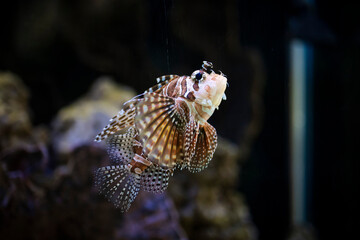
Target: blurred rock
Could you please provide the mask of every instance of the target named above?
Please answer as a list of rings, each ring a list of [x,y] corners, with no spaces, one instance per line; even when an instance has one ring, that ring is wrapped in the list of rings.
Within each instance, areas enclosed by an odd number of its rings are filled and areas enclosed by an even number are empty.
[[[10,174],[6,169],[0,167],[0,219],[2,223],[0,227],[0,235],[5,239],[33,239],[140,239],[186,239],[186,236],[179,223],[177,211],[169,197],[165,194],[156,194],[141,192],[134,202],[133,206],[127,214],[123,214],[103,198],[99,196],[93,186],[92,173],[101,165],[109,165],[107,154],[103,149],[91,146],[82,146],[69,153],[62,162],[52,163],[56,166],[47,165],[47,171],[40,173],[36,171],[29,172],[27,176]],[[26,158],[29,163],[34,163]]]
[[[109,121],[109,119],[116,115],[123,103],[131,99],[135,94],[134,90],[117,84],[109,77],[101,77],[93,84],[89,92],[83,97],[76,101],[72,104],[60,110],[52,123],[53,127],[51,136],[53,145],[56,152],[63,154],[69,153],[80,146],[93,143],[95,137]]]
[[[47,161],[47,150],[45,146],[48,139],[48,131],[46,128],[41,126],[34,128],[31,123],[29,109],[28,110],[29,92],[19,77],[14,74],[9,72],[5,73],[0,72],[0,158],[2,165],[11,175],[20,176],[26,176],[30,171],[43,169]],[[32,161],[31,165],[28,159]]]
[[[24,85],[20,78],[14,74],[9,72],[0,72],[0,136],[1,134],[0,143],[0,153],[5,150],[5,148],[9,149],[14,147],[22,142],[24,142],[24,138],[29,138],[31,131],[31,121],[30,123],[28,104],[29,94],[27,89]]]
[[[292,227],[290,237],[289,236],[288,240],[314,240],[318,239],[316,232],[313,226],[310,226],[312,225],[307,223],[305,224],[300,224],[294,227]]]
[[[208,168],[199,173],[193,174],[188,172],[187,170],[174,172],[175,177],[171,180],[168,191],[174,200],[179,212],[181,221],[190,239],[231,239],[248,240],[257,239],[257,232],[242,194],[237,191],[236,184],[238,180],[239,168],[238,161],[240,152],[237,146],[222,138],[219,138],[218,146],[213,159],[210,163]]]
[[[46,189],[37,180],[37,176],[44,176],[48,163],[48,152],[46,146],[48,139],[48,131],[44,126],[33,127],[30,120],[28,105],[29,94],[27,89],[19,77],[11,73],[0,73],[0,159],[0,220],[2,223],[0,230],[1,236],[6,238],[11,236],[14,240],[23,233],[18,229],[27,226],[28,219],[25,217],[28,213],[33,214],[37,206],[43,203],[46,194]],[[6,233],[10,226],[19,226],[10,236]]]
[[[124,215],[123,227],[117,231],[116,236],[120,239],[187,239],[186,233],[184,231],[179,222],[179,218],[178,213],[170,197],[165,193],[157,194],[141,191],[132,206],[128,213]]]

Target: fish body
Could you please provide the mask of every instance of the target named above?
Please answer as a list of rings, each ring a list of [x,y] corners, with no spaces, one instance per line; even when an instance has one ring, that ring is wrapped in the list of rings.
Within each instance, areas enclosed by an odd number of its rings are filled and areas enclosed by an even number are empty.
[[[104,195],[124,212],[128,210],[132,202],[141,188],[151,192],[163,192],[167,187],[169,178],[176,168],[187,169],[192,172],[198,172],[206,168],[212,158],[217,145],[217,132],[207,121],[218,107],[222,100],[226,98],[224,93],[227,85],[227,78],[222,73],[216,74],[212,69],[212,63],[204,61],[202,69],[194,71],[190,76],[167,75],[157,78],[157,84],[125,103],[119,113],[113,117],[103,131],[96,136],[95,141],[99,142],[103,140],[107,140],[108,152],[113,165],[99,168],[96,173],[96,185],[100,188],[100,193]]]

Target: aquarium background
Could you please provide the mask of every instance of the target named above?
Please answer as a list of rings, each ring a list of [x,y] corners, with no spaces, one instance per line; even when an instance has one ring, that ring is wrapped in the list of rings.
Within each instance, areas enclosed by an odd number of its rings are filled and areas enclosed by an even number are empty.
[[[359,3],[351,1],[264,1],[235,0],[219,1],[143,1],[97,0],[79,1],[41,0],[25,1],[2,1],[0,8],[0,239],[278,239],[346,239],[359,237],[359,144],[360,26]],[[93,138],[120,108],[122,103],[153,85],[156,77],[166,74],[189,75],[201,66],[203,60],[210,61],[228,77],[229,87],[226,91],[227,98],[209,121],[217,130],[220,139],[218,149],[208,169],[198,174],[177,171],[165,194],[140,193],[128,214],[122,214],[95,192],[92,182],[93,173],[97,167],[105,165],[109,160],[103,146],[93,143]]]

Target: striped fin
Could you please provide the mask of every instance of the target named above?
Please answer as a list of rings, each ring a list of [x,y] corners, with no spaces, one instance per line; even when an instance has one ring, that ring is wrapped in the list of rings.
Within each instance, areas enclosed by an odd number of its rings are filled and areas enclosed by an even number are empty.
[[[139,131],[139,138],[143,146],[143,151],[150,161],[163,167],[171,168],[175,166],[177,160],[183,158],[183,143],[184,131],[187,120],[187,114],[188,110],[186,104],[176,103],[174,99],[157,93],[151,93],[144,95],[143,101],[141,101],[137,107],[137,114],[135,124],[136,127]]]
[[[133,98],[133,99],[125,103],[123,107],[119,113],[111,119],[110,118],[110,122],[103,130],[103,131],[96,136],[95,139],[96,142],[99,142],[107,138],[108,136],[113,134],[134,124],[134,120],[136,112],[135,109],[137,103],[138,103],[139,99]]]
[[[190,165],[190,162],[195,153],[195,149],[199,132],[199,126],[197,122],[192,117],[186,127],[185,134],[184,156],[184,161],[180,163],[179,163],[178,167],[181,169],[185,168]]]
[[[180,77],[177,75],[163,75],[163,76],[156,78],[157,83],[165,82],[166,81],[170,81],[175,78]]]
[[[133,150],[134,139],[137,134],[136,130],[134,127],[130,127],[125,134],[118,134],[110,135],[107,140],[107,150],[112,163],[113,164],[129,164],[133,158],[134,156],[134,148]]]
[[[155,92],[160,89],[164,86],[168,84],[170,82],[178,78],[180,76],[176,75],[166,75],[156,78],[157,84],[155,86],[151,87],[147,90],[143,94]]]
[[[115,207],[120,208],[120,212],[125,212],[129,209],[131,204],[136,197],[140,189],[140,176],[137,174],[130,173],[126,165],[117,165],[115,166],[108,166],[100,168],[96,171],[95,178],[95,186],[98,187],[100,194],[104,195],[107,199],[115,205]]]
[[[141,176],[141,186],[142,186],[144,190],[151,192],[160,193],[166,190],[166,189],[168,185],[169,177],[173,175],[173,170],[160,167],[160,166],[153,164],[150,167],[146,168],[144,172]]]
[[[207,122],[204,126],[200,127],[196,145],[195,152],[195,153],[192,159],[188,168],[190,172],[197,172],[201,171],[207,167],[212,158],[216,148],[217,144],[217,136],[216,129],[208,123]]]

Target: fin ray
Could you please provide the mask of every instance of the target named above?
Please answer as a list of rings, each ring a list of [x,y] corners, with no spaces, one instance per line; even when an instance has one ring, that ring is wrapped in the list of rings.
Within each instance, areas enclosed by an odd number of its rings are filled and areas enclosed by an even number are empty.
[[[180,76],[176,75],[166,75],[156,78],[157,84],[151,87],[144,92],[144,94],[149,93],[157,92],[160,89],[166,85],[170,82],[178,78]]]
[[[136,174],[130,173],[126,165],[117,165],[113,166],[108,166],[100,168],[96,171],[95,176],[95,186],[99,188],[99,192],[107,199],[115,205],[115,207],[120,208],[121,212],[125,212],[129,209],[131,204],[136,197],[140,189],[140,176]]]
[[[165,191],[168,185],[169,178],[173,175],[173,170],[160,167],[160,166],[153,164],[145,170],[143,174],[141,176],[141,184],[144,190],[151,192],[160,193]]]
[[[217,136],[216,129],[208,123],[205,124],[205,125],[199,128],[199,133],[197,139],[194,156],[192,158],[188,167],[189,171],[192,172],[199,172],[206,168],[211,160],[215,151],[217,144]]]
[[[182,144],[182,141],[178,139],[181,137],[179,133],[183,132],[185,128],[187,120],[187,116],[183,113],[190,111],[182,109],[184,105],[177,104],[173,98],[156,93],[147,93],[137,107],[137,113],[135,125],[139,131],[139,135],[144,148],[144,152],[151,161],[163,167],[171,168],[175,166],[178,159],[181,158],[181,153],[182,147],[178,147],[174,148],[173,144]],[[175,134],[177,138],[175,141]]]
[[[105,139],[110,135],[111,135],[128,127],[133,125],[136,113],[135,109],[136,105],[140,99],[136,97],[133,98],[133,99],[125,103],[122,108],[117,115],[110,119],[110,123],[95,137],[95,142],[100,142]]]
[[[107,151],[110,158],[112,164],[126,164],[130,163],[134,156],[134,151],[133,147],[134,143],[134,138],[136,137],[137,133],[135,128],[134,127],[130,127],[125,134],[118,134],[110,135],[107,139]]]
[[[186,168],[186,167],[190,166],[191,159],[192,159],[195,153],[195,150],[197,142],[199,131],[199,125],[192,117],[186,127],[185,134],[184,154],[184,161],[179,165],[180,169]]]

